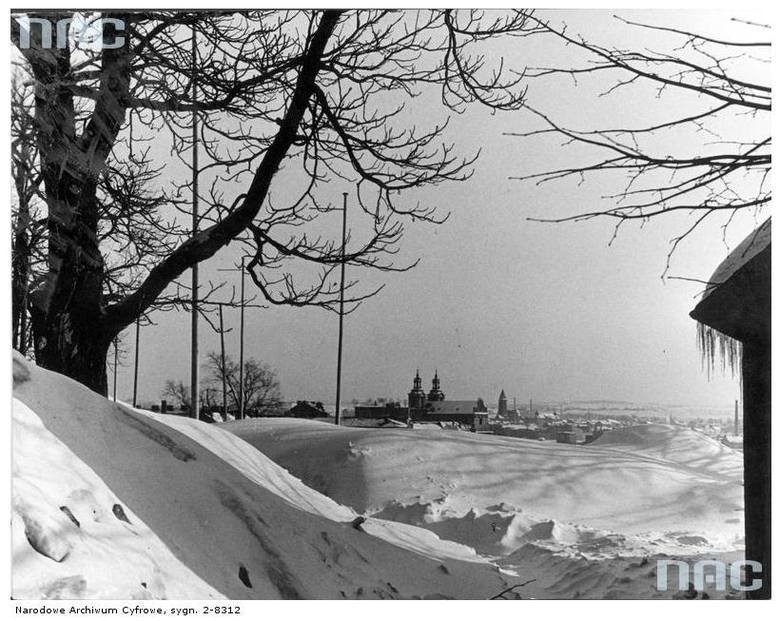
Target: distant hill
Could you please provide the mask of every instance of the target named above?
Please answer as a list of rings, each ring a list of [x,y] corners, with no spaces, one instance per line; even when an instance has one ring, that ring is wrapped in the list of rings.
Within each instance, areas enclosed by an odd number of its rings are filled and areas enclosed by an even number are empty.
[[[644,417],[661,417],[666,418],[670,415],[677,420],[689,420],[699,418],[721,418],[733,416],[733,405],[721,407],[682,405],[675,405],[612,400],[571,400],[573,401],[543,402],[534,402],[534,409],[559,411],[563,405],[564,414],[568,413],[608,418],[617,415]]]

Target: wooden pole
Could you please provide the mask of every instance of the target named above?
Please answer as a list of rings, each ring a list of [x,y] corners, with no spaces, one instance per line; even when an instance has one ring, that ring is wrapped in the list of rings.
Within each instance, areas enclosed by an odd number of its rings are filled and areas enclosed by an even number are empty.
[[[114,358],[113,381],[113,401],[116,402],[117,398],[117,377],[118,355],[118,337],[114,339]]]
[[[346,247],[347,213],[347,193],[343,193],[343,213],[342,232],[341,265],[339,311],[338,353],[337,368],[336,403],[335,424],[340,426],[341,418],[340,406],[341,396],[342,353],[343,349],[343,330],[344,308],[345,265]]]
[[[245,322],[244,318],[245,306],[245,257],[242,257],[241,264],[241,295],[240,318],[240,344],[239,367],[239,419],[244,419],[245,413],[244,378],[244,334]]]
[[[191,314],[191,416],[199,420],[199,377],[198,332],[198,289],[199,283],[198,262],[192,265]],[[197,99],[196,64],[197,59],[196,34],[193,25],[192,34],[191,61],[193,110],[192,123],[192,139],[193,143],[192,162],[192,230],[193,236],[197,233],[199,216],[198,193],[198,120],[196,103]]]
[[[132,403],[133,407],[137,407],[138,381],[139,359],[140,330],[140,317],[136,319],[136,333],[135,344],[134,369],[133,392],[133,398]]]
[[[224,328],[223,317],[223,304],[219,304],[219,317],[220,333],[221,355],[221,365],[222,387],[222,411],[223,417],[226,421],[227,411],[227,395],[226,378],[225,355]]]

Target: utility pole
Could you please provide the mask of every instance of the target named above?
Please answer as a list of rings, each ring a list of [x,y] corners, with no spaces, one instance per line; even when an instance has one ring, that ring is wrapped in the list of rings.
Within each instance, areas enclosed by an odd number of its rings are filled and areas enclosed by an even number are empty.
[[[115,337],[113,342],[114,346],[114,357],[113,380],[113,401],[116,402],[117,398],[117,377],[118,355],[118,337]]]
[[[138,380],[139,360],[140,327],[140,316],[136,320],[136,333],[135,344],[134,369],[133,392],[133,398],[132,403],[133,407],[137,407]]]
[[[196,65],[197,58],[196,33],[193,24],[192,31],[191,61],[193,110],[192,115],[192,203],[192,232],[193,236],[197,233],[199,213],[198,196],[198,131]],[[197,261],[192,267],[191,312],[191,416],[199,420],[199,378],[198,333],[198,289],[199,283],[198,264]]]
[[[219,320],[220,334],[221,356],[222,395],[222,409],[223,419],[227,421],[227,397],[225,357],[224,327],[223,318],[223,304],[219,303]]]
[[[244,329],[245,323],[244,319],[245,311],[245,257],[242,256],[241,265],[241,286],[240,329],[239,373],[239,419],[243,421],[245,414],[245,400],[244,377]]]
[[[346,239],[347,215],[347,195],[346,191],[343,195],[343,217],[342,236],[341,259],[341,272],[340,287],[339,310],[338,354],[337,367],[336,401],[335,424],[340,426],[341,418],[340,406],[341,394],[342,355],[343,339],[344,298],[345,274]]]
[[[245,310],[246,305],[245,292],[246,257],[242,255],[240,268],[241,276],[241,280],[240,289],[241,293],[240,310],[240,329],[239,336],[240,340],[239,349],[239,371],[238,404],[239,409],[238,416],[239,420],[244,418],[245,408],[244,382],[243,378],[244,374],[244,344]],[[223,394],[226,392],[226,386],[224,370],[225,366],[224,337],[222,336]],[[235,272],[236,268],[218,269],[219,272]],[[222,305],[220,305],[220,327],[222,332]],[[223,407],[226,407],[226,403],[223,398]]]

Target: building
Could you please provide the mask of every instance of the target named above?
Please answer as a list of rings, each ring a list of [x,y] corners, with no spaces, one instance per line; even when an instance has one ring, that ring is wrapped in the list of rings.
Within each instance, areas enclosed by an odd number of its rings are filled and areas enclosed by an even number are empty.
[[[504,390],[502,388],[498,401],[498,416],[501,418],[506,418],[508,413],[507,400]]]
[[[438,372],[436,369],[435,375],[432,381],[432,386],[431,390],[428,395],[428,401],[432,402],[443,401],[445,400],[445,396],[440,387],[440,381],[438,377]],[[419,370],[417,373],[417,377],[419,377]]]
[[[422,423],[455,423],[472,431],[480,431],[488,428],[488,412],[483,400],[479,398],[475,400],[447,400],[441,388],[441,382],[436,369],[430,390],[426,395],[418,370],[413,381],[413,385],[408,395],[408,405],[407,409],[397,403],[369,406],[355,406],[355,419],[391,419]]]
[[[432,383],[432,388],[426,396],[422,388],[418,369],[413,382],[413,387],[408,394],[409,412],[409,418],[413,422],[454,422],[473,431],[488,429],[488,411],[482,399],[472,400],[447,400],[441,388],[441,383],[436,370]]]
[[[762,563],[761,588],[747,593],[750,599],[769,599],[771,594],[771,221],[767,219],[732,251],[713,273],[700,301],[689,315],[699,323],[699,338],[704,355],[711,365],[718,350],[731,365],[741,373],[743,396],[743,429],[746,559]]]
[[[299,418],[322,418],[330,416],[321,402],[312,403],[304,400],[302,401],[297,401],[295,406],[292,407],[284,413],[284,416]]]
[[[404,422],[408,419],[408,409],[397,402],[391,401],[383,404],[363,405],[356,405],[354,412],[355,418],[368,419],[384,419],[388,418]]]
[[[555,438],[558,443],[575,444],[584,444],[586,441],[586,433],[578,427],[569,425],[566,429],[555,431]]]
[[[508,407],[508,401],[504,390],[502,389],[498,399],[498,408],[495,414],[496,423],[504,423],[517,424],[521,422],[522,417],[520,412],[517,408],[516,399],[511,410]]]

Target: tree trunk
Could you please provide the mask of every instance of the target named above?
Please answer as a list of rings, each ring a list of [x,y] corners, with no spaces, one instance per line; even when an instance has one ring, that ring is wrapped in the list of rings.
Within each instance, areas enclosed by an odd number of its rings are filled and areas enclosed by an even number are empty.
[[[45,368],[65,375],[83,384],[98,393],[107,396],[108,392],[107,369],[107,356],[111,341],[110,337],[95,329],[94,324],[87,320],[77,311],[63,311],[55,314],[49,313],[45,319],[36,316],[33,321],[34,327],[36,363]]]
[[[98,180],[126,116],[134,46],[107,47],[101,52],[100,86],[89,121],[78,136],[71,73],[70,47],[43,48],[39,31],[32,32],[33,46],[20,50],[31,66],[35,80],[35,123],[41,174],[46,194],[48,243],[46,280],[29,295],[36,360],[41,366],[68,376],[107,396],[106,356],[114,336],[144,313],[171,282],[195,264],[209,258],[248,227],[260,209],[271,182],[295,139],[313,91],[321,57],[342,13],[338,11],[325,11],[316,31],[311,35],[291,100],[279,130],[262,159],[242,204],[216,225],[185,242],[154,267],[134,293],[107,308],[103,293],[105,265],[99,246],[99,212],[96,193]],[[118,35],[104,23],[103,42]],[[128,15],[119,15],[125,24],[130,24]],[[18,28],[11,34],[18,43]]]
[[[71,68],[70,48],[43,48],[38,40],[40,33],[34,33],[35,45],[21,51],[30,63],[35,79],[35,124],[42,179],[46,191],[48,247],[46,280],[29,297],[35,345],[36,362],[46,368],[66,375],[107,396],[106,356],[112,340],[123,326],[106,320],[103,295],[105,264],[99,246],[99,207],[97,195],[98,180],[125,117],[132,51],[128,46],[118,49],[105,49],[102,54],[99,91],[94,110],[81,135],[77,135],[76,118],[73,95],[68,86]],[[104,26],[104,42],[117,34]]]
[[[18,220],[12,247],[12,321],[13,337],[12,346],[25,356],[27,352],[28,336],[27,307],[30,265],[30,257],[29,236],[27,230],[30,221],[27,205],[20,201]]]
[[[50,216],[48,222],[49,236],[48,270],[47,279],[43,286],[31,294],[31,313],[37,363],[45,368],[67,375],[102,395],[107,396],[107,375],[106,360],[109,346],[121,327],[106,322],[102,287],[105,265],[94,233],[96,229],[94,187],[87,184],[81,184],[82,194],[73,193],[56,180],[51,180],[45,170]]]

